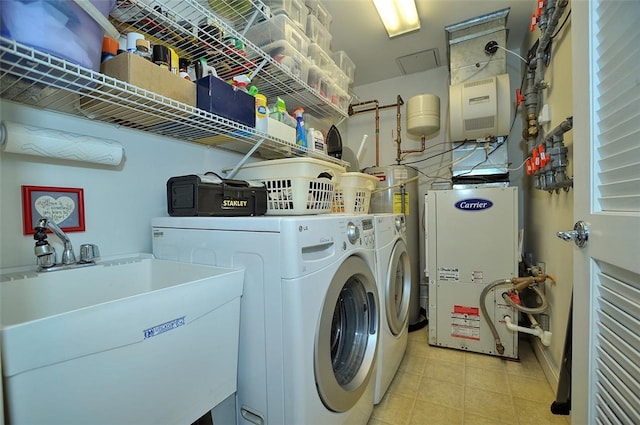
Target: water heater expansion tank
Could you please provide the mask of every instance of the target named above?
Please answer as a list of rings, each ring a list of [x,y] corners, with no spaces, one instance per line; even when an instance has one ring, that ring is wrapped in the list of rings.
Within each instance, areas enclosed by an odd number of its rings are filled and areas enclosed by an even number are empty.
[[[440,98],[432,94],[421,94],[411,97],[407,103],[406,111],[407,115],[407,132],[412,135],[420,137],[423,136],[428,136],[437,132],[440,128]]]

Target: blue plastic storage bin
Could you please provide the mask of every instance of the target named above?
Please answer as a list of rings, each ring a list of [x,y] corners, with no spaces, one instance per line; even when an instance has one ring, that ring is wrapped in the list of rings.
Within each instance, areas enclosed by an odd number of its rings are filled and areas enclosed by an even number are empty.
[[[0,32],[3,36],[50,54],[91,69],[98,71],[100,67],[101,49],[104,32],[103,28],[72,0],[14,0],[6,1],[2,0],[0,8]],[[107,17],[115,5],[115,0],[92,0],[91,3]]]

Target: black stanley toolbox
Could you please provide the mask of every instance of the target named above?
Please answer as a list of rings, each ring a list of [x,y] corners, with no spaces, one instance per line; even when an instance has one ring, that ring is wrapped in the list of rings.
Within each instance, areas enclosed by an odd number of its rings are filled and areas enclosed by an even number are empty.
[[[239,180],[224,179],[213,173],[208,173],[204,175],[188,175],[169,178],[167,182],[167,195],[168,215],[173,216],[251,216],[262,215],[266,213],[267,198],[266,189],[263,184]]]

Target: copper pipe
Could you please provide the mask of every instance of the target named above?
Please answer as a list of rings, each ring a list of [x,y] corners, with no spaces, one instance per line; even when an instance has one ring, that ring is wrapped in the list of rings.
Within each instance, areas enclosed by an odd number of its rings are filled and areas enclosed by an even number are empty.
[[[393,107],[397,107],[397,103],[390,104],[379,106],[379,102],[376,98],[375,100],[371,100],[353,104],[349,105],[348,112],[349,116],[365,112],[369,112],[378,109],[385,109]],[[353,108],[364,105],[371,104],[376,103],[376,107],[361,109],[357,111]],[[401,105],[405,104],[400,97]]]
[[[426,148],[426,138],[423,134],[423,136],[421,136],[421,147],[418,149],[413,149],[403,150],[400,152],[404,154],[409,153],[417,153],[424,152]]]
[[[365,101],[349,105],[348,110],[348,115],[351,116],[365,112],[375,111],[375,122],[376,158],[375,165],[377,168],[380,164],[380,148],[379,150],[380,142],[380,127],[379,123],[380,119],[379,112],[381,109],[385,109],[393,107],[397,107],[397,122],[398,134],[395,142],[398,144],[398,151],[400,155],[400,142],[401,144],[400,135],[400,106],[405,104],[400,95],[397,95],[397,102],[393,104],[389,104],[380,106],[377,99]],[[375,106],[361,109],[357,108],[369,104],[375,104]]]
[[[380,139],[379,135],[380,131],[379,124],[379,108],[380,110],[379,101],[376,99],[349,105],[348,110],[349,117],[356,114],[370,111],[375,110],[375,150],[376,154],[375,167],[379,166],[379,145]],[[375,107],[366,109],[367,108],[356,111],[354,108],[359,106],[373,104],[371,103],[375,104]]]
[[[539,283],[547,281],[547,275],[543,274],[540,274],[535,276],[522,277],[512,278],[510,282],[514,285],[513,289],[517,291],[521,291],[531,285],[535,283]]]

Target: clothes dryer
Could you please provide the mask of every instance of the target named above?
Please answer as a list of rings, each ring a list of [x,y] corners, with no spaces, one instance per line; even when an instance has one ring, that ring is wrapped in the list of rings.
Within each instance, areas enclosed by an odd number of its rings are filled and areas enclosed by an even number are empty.
[[[383,214],[374,216],[376,251],[376,262],[377,280],[380,302],[380,337],[377,360],[376,381],[374,395],[374,403],[378,404],[386,393],[398,369],[406,350],[408,335],[408,325],[412,284],[411,265],[406,243],[406,228],[403,214]]]
[[[153,250],[156,257],[201,264],[231,265],[245,269],[244,290],[241,305],[237,398],[239,424],[366,424],[372,412],[379,319],[379,304],[376,284],[373,218],[368,216],[320,215],[293,217],[167,217],[153,219]]]

